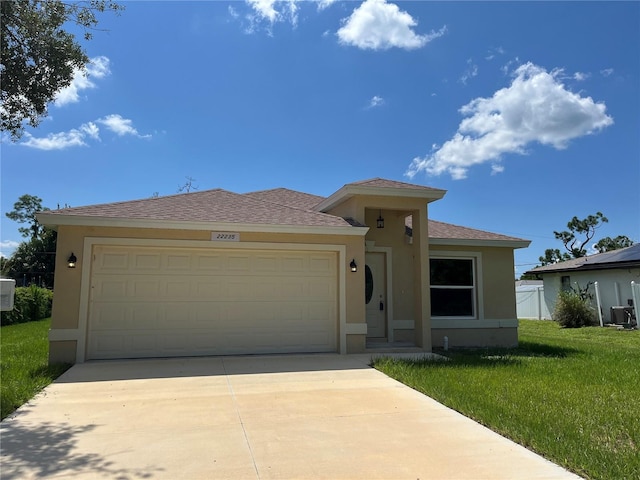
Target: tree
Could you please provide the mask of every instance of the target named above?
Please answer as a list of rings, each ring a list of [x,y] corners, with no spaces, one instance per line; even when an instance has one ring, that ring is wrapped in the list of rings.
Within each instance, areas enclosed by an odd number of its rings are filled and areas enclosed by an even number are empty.
[[[43,227],[42,233],[40,237],[21,242],[10,258],[3,263],[2,274],[16,280],[17,285],[25,286],[31,284],[36,284],[39,286],[52,288],[54,284],[55,259],[57,236],[57,232]]]
[[[47,113],[47,106],[60,90],[70,85],[76,69],[82,70],[90,60],[73,34],[62,28],[68,22],[73,22],[84,30],[84,39],[89,41],[98,22],[96,14],[109,10],[117,13],[124,8],[111,0],[90,0],[86,2],[65,2],[61,0],[1,0],[0,5],[1,24],[0,69],[0,130],[10,133],[12,140],[16,141],[23,135],[25,122],[35,128]]]
[[[31,236],[32,240],[40,237],[42,231],[42,227],[37,220],[35,214],[40,211],[50,210],[47,208],[42,206],[42,199],[38,197],[27,194],[23,194],[14,205],[14,209],[6,214],[8,218],[19,223],[28,223],[29,227],[21,227],[18,229],[24,238]]]
[[[587,251],[585,247],[595,235],[596,229],[600,227],[602,223],[607,223],[608,219],[599,211],[594,215],[590,215],[586,218],[581,220],[574,216],[567,224],[568,231],[554,232],[555,238],[562,241],[571,258],[579,258],[587,255]],[[579,239],[576,234],[580,235],[583,237]]]
[[[177,193],[190,193],[192,189],[193,190],[198,190],[199,187],[194,185],[195,179],[189,176],[185,176],[186,181],[185,184],[178,187]]]
[[[20,233],[29,240],[21,242],[10,258],[2,264],[2,274],[15,279],[19,284],[24,285],[31,283],[35,283],[41,286],[52,287],[55,267],[55,257],[57,237],[57,233],[39,224],[36,217],[36,212],[49,210],[41,204],[43,200],[36,196],[24,194],[14,204],[14,209],[6,213],[7,217],[19,223],[27,224],[28,226],[19,228]]]
[[[544,256],[539,257],[540,266],[543,266],[560,262],[575,258],[583,257],[587,255],[586,247],[595,235],[596,231],[603,223],[607,223],[608,219],[599,211],[594,215],[590,215],[583,219],[578,219],[575,215],[567,224],[568,231],[554,231],[555,238],[563,242],[566,252],[563,252],[558,249],[546,249]],[[614,238],[606,237],[597,242],[594,246],[598,253],[601,253],[631,246],[635,243],[626,236],[622,235]]]
[[[568,253],[562,252],[558,249],[546,249],[544,256],[539,257],[539,261],[541,262],[541,266],[557,263],[563,261],[568,260],[572,257]]]
[[[597,242],[594,246],[598,253],[602,253],[615,250],[632,246],[634,242],[626,236],[621,235],[612,239],[611,237],[606,237]]]

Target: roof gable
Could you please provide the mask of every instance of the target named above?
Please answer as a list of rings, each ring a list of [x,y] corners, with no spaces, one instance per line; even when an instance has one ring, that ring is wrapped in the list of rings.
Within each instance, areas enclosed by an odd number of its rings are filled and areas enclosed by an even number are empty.
[[[346,184],[340,189],[318,204],[315,209],[319,211],[328,211],[352,197],[358,195],[386,197],[399,197],[420,199],[424,200],[428,203],[440,199],[446,194],[445,190],[397,181],[378,178],[366,180]]]

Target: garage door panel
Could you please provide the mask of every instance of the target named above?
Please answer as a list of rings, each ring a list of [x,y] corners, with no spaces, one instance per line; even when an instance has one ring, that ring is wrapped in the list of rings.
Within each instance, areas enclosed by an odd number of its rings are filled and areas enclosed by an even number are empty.
[[[117,246],[96,246],[94,251],[88,332],[88,358],[135,358],[140,357],[292,352],[318,352],[337,351],[337,254],[329,252],[246,251]]]
[[[112,253],[104,253],[100,255],[97,255],[97,260],[96,267],[102,271],[117,270],[117,271],[128,270],[129,264],[129,254],[126,252],[114,252]]]
[[[166,257],[166,266],[167,270],[173,273],[189,272],[192,267],[192,255],[188,254],[167,254]]]
[[[223,271],[225,265],[224,258],[221,254],[203,254],[193,253],[193,266],[195,271],[199,273],[215,273]]]
[[[136,254],[132,255],[133,259],[132,264],[132,268],[139,272],[145,271],[146,273],[153,272],[157,272],[161,269],[162,265],[162,256],[158,253],[154,254]]]

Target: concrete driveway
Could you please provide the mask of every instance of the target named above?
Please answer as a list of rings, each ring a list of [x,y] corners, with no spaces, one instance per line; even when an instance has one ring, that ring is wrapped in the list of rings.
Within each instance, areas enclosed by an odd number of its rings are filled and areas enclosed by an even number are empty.
[[[309,355],[163,359],[97,362],[76,365],[1,425],[1,479],[57,478],[108,479],[343,479],[571,479],[579,478],[512,442],[367,366],[369,356]]]

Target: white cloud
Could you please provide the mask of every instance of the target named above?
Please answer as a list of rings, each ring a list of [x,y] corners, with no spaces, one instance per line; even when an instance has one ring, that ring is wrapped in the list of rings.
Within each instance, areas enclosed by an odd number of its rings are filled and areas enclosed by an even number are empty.
[[[67,132],[61,132],[49,134],[45,137],[37,138],[28,133],[24,133],[28,140],[20,143],[20,145],[41,150],[60,150],[72,147],[83,146],[88,145],[84,142],[85,134],[81,130],[73,129]]]
[[[488,52],[486,58],[485,56],[485,60],[489,61],[494,59],[497,55],[504,55],[505,51],[502,47],[496,47],[498,48],[490,49]]]
[[[354,46],[362,49],[385,50],[395,47],[406,49],[413,49],[422,47],[432,40],[441,36],[447,31],[445,26],[439,31],[421,35],[414,32],[413,28],[418,24],[409,13],[400,10],[398,6],[385,0],[366,0],[352,12],[351,16],[342,20],[343,26],[338,30],[337,35],[342,44]]]
[[[73,147],[84,146],[88,146],[85,140],[90,139],[100,141],[100,130],[96,123],[100,123],[118,136],[133,135],[139,138],[151,138],[151,135],[142,135],[132,126],[132,120],[124,118],[118,114],[112,114],[92,122],[88,122],[75,129],[64,132],[53,133],[41,138],[33,137],[30,133],[25,133],[26,140],[18,144],[20,145],[41,150],[60,150]]]
[[[477,76],[478,74],[478,65],[473,63],[472,59],[468,59],[467,62],[468,67],[464,74],[461,76],[460,81],[462,84],[466,85],[469,79]]]
[[[269,34],[272,34],[271,28],[275,23],[287,21],[295,27],[298,21],[298,9],[297,2],[300,0],[246,0],[246,2],[254,11],[254,15],[247,15],[246,18],[249,22],[249,26],[244,31],[250,34],[257,30],[260,23],[265,22],[269,25],[265,28]],[[235,19],[239,17],[233,13],[230,12]]]
[[[20,244],[20,242],[11,240],[0,241],[0,257],[8,258],[13,252]]]
[[[329,7],[337,1],[338,0],[318,0],[318,10],[323,10]]]
[[[253,8],[257,15],[263,19],[265,19],[272,23],[276,22],[280,18],[280,13],[276,11],[275,6],[276,0],[247,0],[247,3]]]
[[[489,98],[477,98],[461,108],[460,112],[465,116],[453,137],[440,147],[434,146],[431,154],[414,159],[405,174],[411,177],[424,170],[429,175],[448,173],[455,179],[465,178],[470,167],[488,162],[498,162],[504,154],[526,154],[526,147],[534,142],[560,149],[566,148],[572,139],[594,133],[614,123],[613,119],[606,114],[606,105],[567,90],[557,77],[561,70],[549,73],[541,67],[528,63],[516,68],[511,86],[497,91]]]
[[[56,106],[62,106],[71,103],[75,103],[80,100],[79,91],[87,89],[94,88],[97,86],[93,83],[92,78],[100,79],[110,74],[109,66],[110,60],[104,56],[100,56],[91,59],[84,69],[75,69],[73,79],[70,85],[60,90],[56,95],[54,102]]]
[[[505,169],[503,165],[497,164],[493,164],[491,167],[491,174],[494,175],[504,172]]]
[[[376,95],[370,99],[369,103],[368,108],[373,108],[381,106],[385,104],[385,100],[381,97]]]
[[[601,75],[605,76],[603,77],[608,77],[614,73],[614,69],[612,68],[608,68],[600,71]]]
[[[109,130],[115,133],[119,136],[132,135],[142,138],[149,138],[151,135],[140,135],[137,130],[133,127],[131,119],[127,119],[118,114],[112,114],[95,121],[102,124]]]
[[[590,75],[589,73],[577,72],[573,74],[573,79],[577,81],[584,81],[591,76]]]
[[[98,126],[94,123],[93,122],[89,122],[85,124],[83,124],[80,128],[80,130],[90,137],[94,139],[95,140],[100,140],[99,134],[99,130]]]

